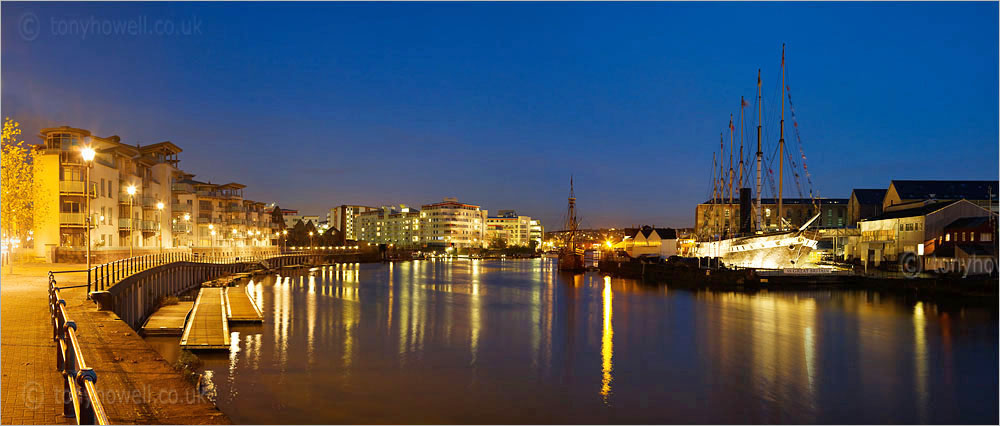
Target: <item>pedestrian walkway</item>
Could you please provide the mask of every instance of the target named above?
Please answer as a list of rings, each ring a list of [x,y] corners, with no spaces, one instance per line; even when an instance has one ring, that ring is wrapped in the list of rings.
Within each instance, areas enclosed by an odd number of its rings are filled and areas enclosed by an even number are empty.
[[[143,424],[224,424],[230,421],[210,401],[200,395],[193,384],[187,381],[138,335],[109,311],[98,311],[94,303],[86,299],[86,288],[64,289],[60,295],[66,300],[69,317],[77,323],[81,351],[87,363],[98,375],[96,387],[112,423]],[[4,424],[66,424],[75,422],[62,416],[62,379],[55,367],[55,347],[52,341],[47,299],[47,271],[83,269],[83,265],[59,264],[14,265],[14,274],[0,276],[0,300],[2,304],[2,355],[3,392],[0,420]],[[60,274],[57,279],[60,286],[86,283],[85,274]]]
[[[64,417],[61,396],[63,389],[61,377],[56,368],[55,343],[52,339],[52,330],[47,304],[48,268],[42,269],[34,265],[14,265],[13,274],[8,274],[8,267],[4,266],[0,281],[0,347],[2,363],[2,406],[0,410],[0,420],[4,424],[68,424],[76,422]],[[77,265],[60,265],[62,269],[72,269]]]

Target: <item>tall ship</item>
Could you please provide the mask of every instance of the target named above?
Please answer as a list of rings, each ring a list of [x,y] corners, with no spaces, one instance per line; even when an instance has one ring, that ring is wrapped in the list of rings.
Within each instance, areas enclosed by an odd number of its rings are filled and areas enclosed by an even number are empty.
[[[730,137],[729,170],[724,169],[724,134],[720,134],[720,148],[718,161],[713,161],[713,198],[705,218],[715,225],[704,227],[698,237],[694,252],[697,257],[718,258],[725,266],[764,269],[776,269],[809,267],[809,253],[816,248],[819,239],[818,231],[809,229],[819,216],[819,201],[810,194],[817,213],[799,226],[794,226],[785,219],[783,200],[784,168],[786,150],[784,128],[785,97],[788,90],[785,80],[785,49],[783,44],[781,63],[781,109],[779,137],[777,150],[778,172],[776,197],[777,205],[777,221],[773,226],[770,222],[770,209],[766,209],[769,220],[765,223],[761,200],[763,159],[761,118],[763,114],[761,70],[758,70],[757,87],[757,126],[756,130],[757,146],[755,158],[755,185],[753,198],[750,189],[744,187],[744,170],[743,145],[743,110],[748,104],[740,97],[740,142],[738,167],[738,177],[733,160],[735,132],[732,115],[729,122]],[[738,191],[740,225],[733,227],[730,219],[736,217],[733,189],[734,182]],[[798,185],[799,174],[794,173]],[[773,180],[770,187],[774,193]],[[792,104],[789,94],[788,103]]]
[[[579,223],[576,214],[575,204],[576,202],[573,185],[573,179],[571,176],[570,183],[570,192],[568,200],[568,204],[567,217],[564,229],[567,231],[567,239],[566,243],[559,252],[558,263],[559,270],[574,271],[581,271],[585,269],[582,248],[577,247],[577,234]]]

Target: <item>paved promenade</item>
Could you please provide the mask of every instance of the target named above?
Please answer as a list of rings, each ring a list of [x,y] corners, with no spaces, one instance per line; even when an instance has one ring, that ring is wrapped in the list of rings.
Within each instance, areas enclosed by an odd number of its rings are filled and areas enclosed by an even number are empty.
[[[213,404],[198,393],[193,384],[186,381],[131,329],[110,312],[98,311],[95,305],[85,299],[85,289],[69,289],[62,292],[71,319],[77,322],[80,342],[85,360],[98,374],[97,388],[112,423],[151,424],[224,424],[230,421]],[[51,329],[47,304],[47,271],[85,269],[84,265],[62,264],[14,265],[14,274],[8,274],[5,267],[0,280],[0,327],[2,331],[2,408],[0,420],[3,424],[70,424],[73,420],[62,417],[62,378],[55,368],[55,344],[51,338]],[[61,274],[56,277],[60,285],[85,284],[85,274]]]

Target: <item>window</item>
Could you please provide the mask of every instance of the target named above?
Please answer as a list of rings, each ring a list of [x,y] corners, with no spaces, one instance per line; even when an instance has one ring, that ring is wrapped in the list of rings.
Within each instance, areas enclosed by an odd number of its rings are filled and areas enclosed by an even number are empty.
[[[101,191],[100,196],[103,197],[105,196],[105,181],[102,177],[101,182]]]
[[[945,234],[945,240],[946,242],[950,242],[951,240],[951,234]]]
[[[63,181],[82,181],[82,174],[80,169],[75,167],[64,167],[63,170]]]
[[[61,212],[66,213],[80,213],[80,203],[73,201],[63,201]]]
[[[992,233],[981,233],[981,236],[980,241],[983,242],[988,242],[992,241]]]

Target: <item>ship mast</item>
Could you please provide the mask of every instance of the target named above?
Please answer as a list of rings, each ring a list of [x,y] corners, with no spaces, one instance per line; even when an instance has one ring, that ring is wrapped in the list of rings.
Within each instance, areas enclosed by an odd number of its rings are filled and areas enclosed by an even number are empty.
[[[570,187],[571,185],[568,201],[568,207],[566,229],[570,231],[569,245],[571,253],[575,253],[575,233],[577,229],[577,220],[575,212],[575,207],[576,199],[574,193],[573,182],[573,178],[571,174]]]
[[[723,133],[720,133],[720,143],[719,166],[719,191],[720,205],[725,202],[724,194],[726,185],[725,183],[724,164],[724,138]],[[724,207],[720,213],[719,223],[720,233],[719,232],[720,238],[725,230],[723,223]]]
[[[744,127],[744,108],[746,104],[742,95],[741,98],[741,114],[740,118],[741,130],[740,158],[739,163],[739,167],[738,188],[743,189],[743,172],[744,166],[743,151]],[[748,214],[748,212],[741,212],[741,214]]]
[[[782,75],[781,102],[780,133],[779,138],[779,171],[778,202],[777,210],[778,218],[778,224],[780,229],[785,228],[782,222],[783,218],[783,156],[785,148],[784,131],[784,108],[785,78],[785,46],[783,42],[782,49],[781,69]]]
[[[717,231],[718,227],[718,209],[719,203],[718,198],[718,187],[719,189],[718,180],[713,176],[712,180],[713,182],[713,190],[711,210],[711,215],[710,215],[713,219],[712,228]],[[714,173],[714,169],[716,164],[716,156],[713,151],[712,173]]]
[[[761,175],[762,159],[761,136],[761,116],[762,112],[761,99],[761,72],[759,68],[758,72],[757,93],[758,111],[757,141],[756,162],[756,220],[758,230],[763,230],[762,214],[761,207]]]
[[[729,165],[729,171],[728,175],[729,181],[728,183],[729,201],[730,206],[733,202],[733,183],[735,175],[733,165],[734,139],[734,134],[733,117],[731,113],[729,125],[731,140],[730,148]]]

